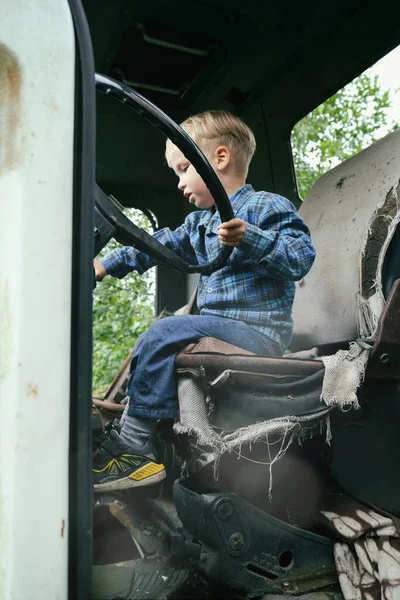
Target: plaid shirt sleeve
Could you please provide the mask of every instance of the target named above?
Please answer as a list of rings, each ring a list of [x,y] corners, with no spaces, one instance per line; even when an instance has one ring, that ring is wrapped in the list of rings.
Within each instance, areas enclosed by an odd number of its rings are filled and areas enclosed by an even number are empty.
[[[115,249],[100,260],[108,274],[114,277],[122,278],[132,271],[137,271],[140,275],[150,268],[156,265],[156,262],[144,253],[130,246]],[[186,219],[184,224],[174,230],[167,228],[162,229],[154,233],[152,236],[161,243],[178,254],[184,260],[192,264],[197,263],[196,255],[190,243],[191,214]]]
[[[307,273],[315,260],[315,251],[312,244],[309,230],[290,201],[282,197],[274,195],[273,201],[266,202],[261,210],[258,203],[248,207],[248,219],[245,233],[240,245],[239,249],[256,263],[265,266],[265,274],[274,279],[282,279],[292,281],[301,280]]]

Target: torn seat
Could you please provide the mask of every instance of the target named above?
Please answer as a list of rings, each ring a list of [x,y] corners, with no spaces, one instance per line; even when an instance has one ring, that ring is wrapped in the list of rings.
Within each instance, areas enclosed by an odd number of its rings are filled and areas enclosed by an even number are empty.
[[[322,361],[293,357],[277,358],[257,355],[251,352],[214,338],[202,338],[199,342],[188,345],[176,358],[176,365],[178,373],[178,388],[183,396],[182,387],[184,378],[197,377],[206,394],[212,394],[213,406],[211,421],[212,425],[230,431],[257,421],[263,421],[289,415],[302,415],[321,409],[320,394],[324,370]],[[181,417],[181,424],[185,419],[185,408]],[[223,401],[228,393],[229,401]],[[193,405],[193,397],[188,404]],[[315,355],[316,349],[309,354]]]
[[[372,346],[378,327],[385,329],[380,319],[388,294],[395,281],[400,278],[400,236],[397,232],[400,219],[400,168],[398,158],[400,154],[400,131],[396,131],[341,164],[324,175],[314,184],[299,211],[310,229],[316,252],[316,260],[311,270],[303,280],[298,282],[293,310],[294,326],[291,349],[295,353],[279,358],[260,356],[211,338],[205,338],[187,347],[177,356],[176,363],[180,379],[197,374],[197,392],[201,387],[210,400],[210,425],[231,431],[260,421],[318,413],[325,406],[321,402],[321,394],[327,378],[324,365],[335,366],[338,357],[347,359],[349,352],[360,337],[369,339]],[[355,376],[360,382],[363,378],[368,352],[360,347],[360,366]],[[347,392],[344,392],[339,403],[342,409],[346,404]],[[181,416],[197,419],[182,408],[180,399]],[[394,376],[394,368],[386,370],[386,377]],[[330,381],[334,388],[336,374],[333,370]],[[330,390],[330,396],[335,400],[336,389]],[[359,383],[354,383],[354,398]],[[324,359],[333,355],[331,363]],[[183,429],[191,429],[188,421]]]
[[[226,345],[211,338],[203,338],[197,346],[191,345],[177,356],[177,368],[205,367],[216,378],[216,371],[229,372],[229,377],[252,379],[247,375],[239,376],[238,371],[253,371],[269,385],[294,383],[308,378],[323,369],[322,360],[314,361],[317,355],[333,354],[340,349],[348,349],[349,342],[374,335],[387,297],[395,281],[400,278],[400,168],[398,158],[400,154],[400,130],[387,136],[325,174],[316,181],[298,212],[309,226],[316,251],[315,263],[305,278],[296,284],[296,294],[293,309],[294,328],[291,349],[294,354],[278,358],[257,357],[244,350]],[[310,349],[312,361],[301,354]]]
[[[186,530],[201,543],[201,556],[195,566],[206,575],[240,590],[247,597],[289,593],[288,580],[296,586],[310,579],[305,589],[321,590],[337,581],[330,540],[319,519],[326,502],[338,490],[397,515],[400,507],[400,488],[397,484],[400,455],[398,440],[400,356],[400,222],[400,131],[396,131],[322,176],[313,186],[299,211],[310,228],[317,258],[309,274],[298,283],[293,310],[294,326],[291,354],[280,358],[260,356],[208,337],[184,349],[176,358],[181,421],[173,426],[178,433],[195,434],[187,460],[188,476],[174,482],[173,494],[179,516]],[[336,406],[321,402],[327,372],[349,357],[356,344],[370,361],[362,387],[354,386],[360,409],[353,404]],[[365,350],[358,341],[360,337],[369,339],[369,345]],[[341,401],[347,402],[347,393],[340,389]],[[335,376],[330,378],[335,398]],[[346,381],[346,368],[340,375]],[[295,586],[296,596],[303,590]]]

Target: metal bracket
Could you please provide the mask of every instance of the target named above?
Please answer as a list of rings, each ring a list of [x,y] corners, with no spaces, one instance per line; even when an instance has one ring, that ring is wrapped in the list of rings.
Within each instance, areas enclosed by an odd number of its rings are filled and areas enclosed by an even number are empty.
[[[384,306],[379,322],[374,346],[371,351],[367,367],[366,375],[369,377],[389,379],[400,379],[400,278],[393,285],[390,293]]]

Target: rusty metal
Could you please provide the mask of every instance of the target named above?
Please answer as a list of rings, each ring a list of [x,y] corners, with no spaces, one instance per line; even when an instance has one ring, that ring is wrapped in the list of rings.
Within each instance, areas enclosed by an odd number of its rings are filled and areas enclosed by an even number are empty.
[[[125,408],[125,405],[121,403],[126,396],[125,392],[130,370],[130,364],[134,349],[134,347],[129,353],[105,394],[104,398],[96,395],[92,395],[92,403],[100,412],[101,421],[103,426],[111,419],[119,415],[121,415]]]
[[[120,403],[125,396],[126,385],[129,377],[130,367],[130,363],[133,355],[134,347],[129,353],[121,367],[115,377],[107,391],[104,397],[104,400],[110,403]]]
[[[379,322],[375,342],[370,354],[366,373],[367,377],[390,379],[400,379],[400,278],[393,285],[384,307]]]
[[[167,531],[164,531],[155,525],[151,520],[147,519],[125,500],[121,494],[115,493],[108,493],[104,494],[96,494],[96,499],[94,505],[94,510],[107,507],[110,513],[126,530],[129,534],[131,538],[139,556],[144,557],[153,556],[157,555],[162,556],[168,554],[169,544]]]
[[[125,405],[109,402],[103,400],[99,397],[96,397],[92,396],[92,404],[95,404],[94,405],[102,410],[106,410],[114,412],[122,413],[125,409]]]

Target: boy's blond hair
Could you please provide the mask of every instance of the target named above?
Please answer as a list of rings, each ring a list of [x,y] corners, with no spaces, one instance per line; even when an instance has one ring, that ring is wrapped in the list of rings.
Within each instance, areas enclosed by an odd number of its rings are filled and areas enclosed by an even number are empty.
[[[232,152],[236,170],[239,174],[247,176],[248,169],[256,148],[256,143],[254,135],[250,128],[238,117],[229,112],[216,110],[211,110],[190,117],[181,123],[181,126],[200,147],[206,153],[211,142],[215,141],[219,145],[226,145]],[[173,147],[172,142],[168,139],[166,145],[165,157],[169,166]]]

